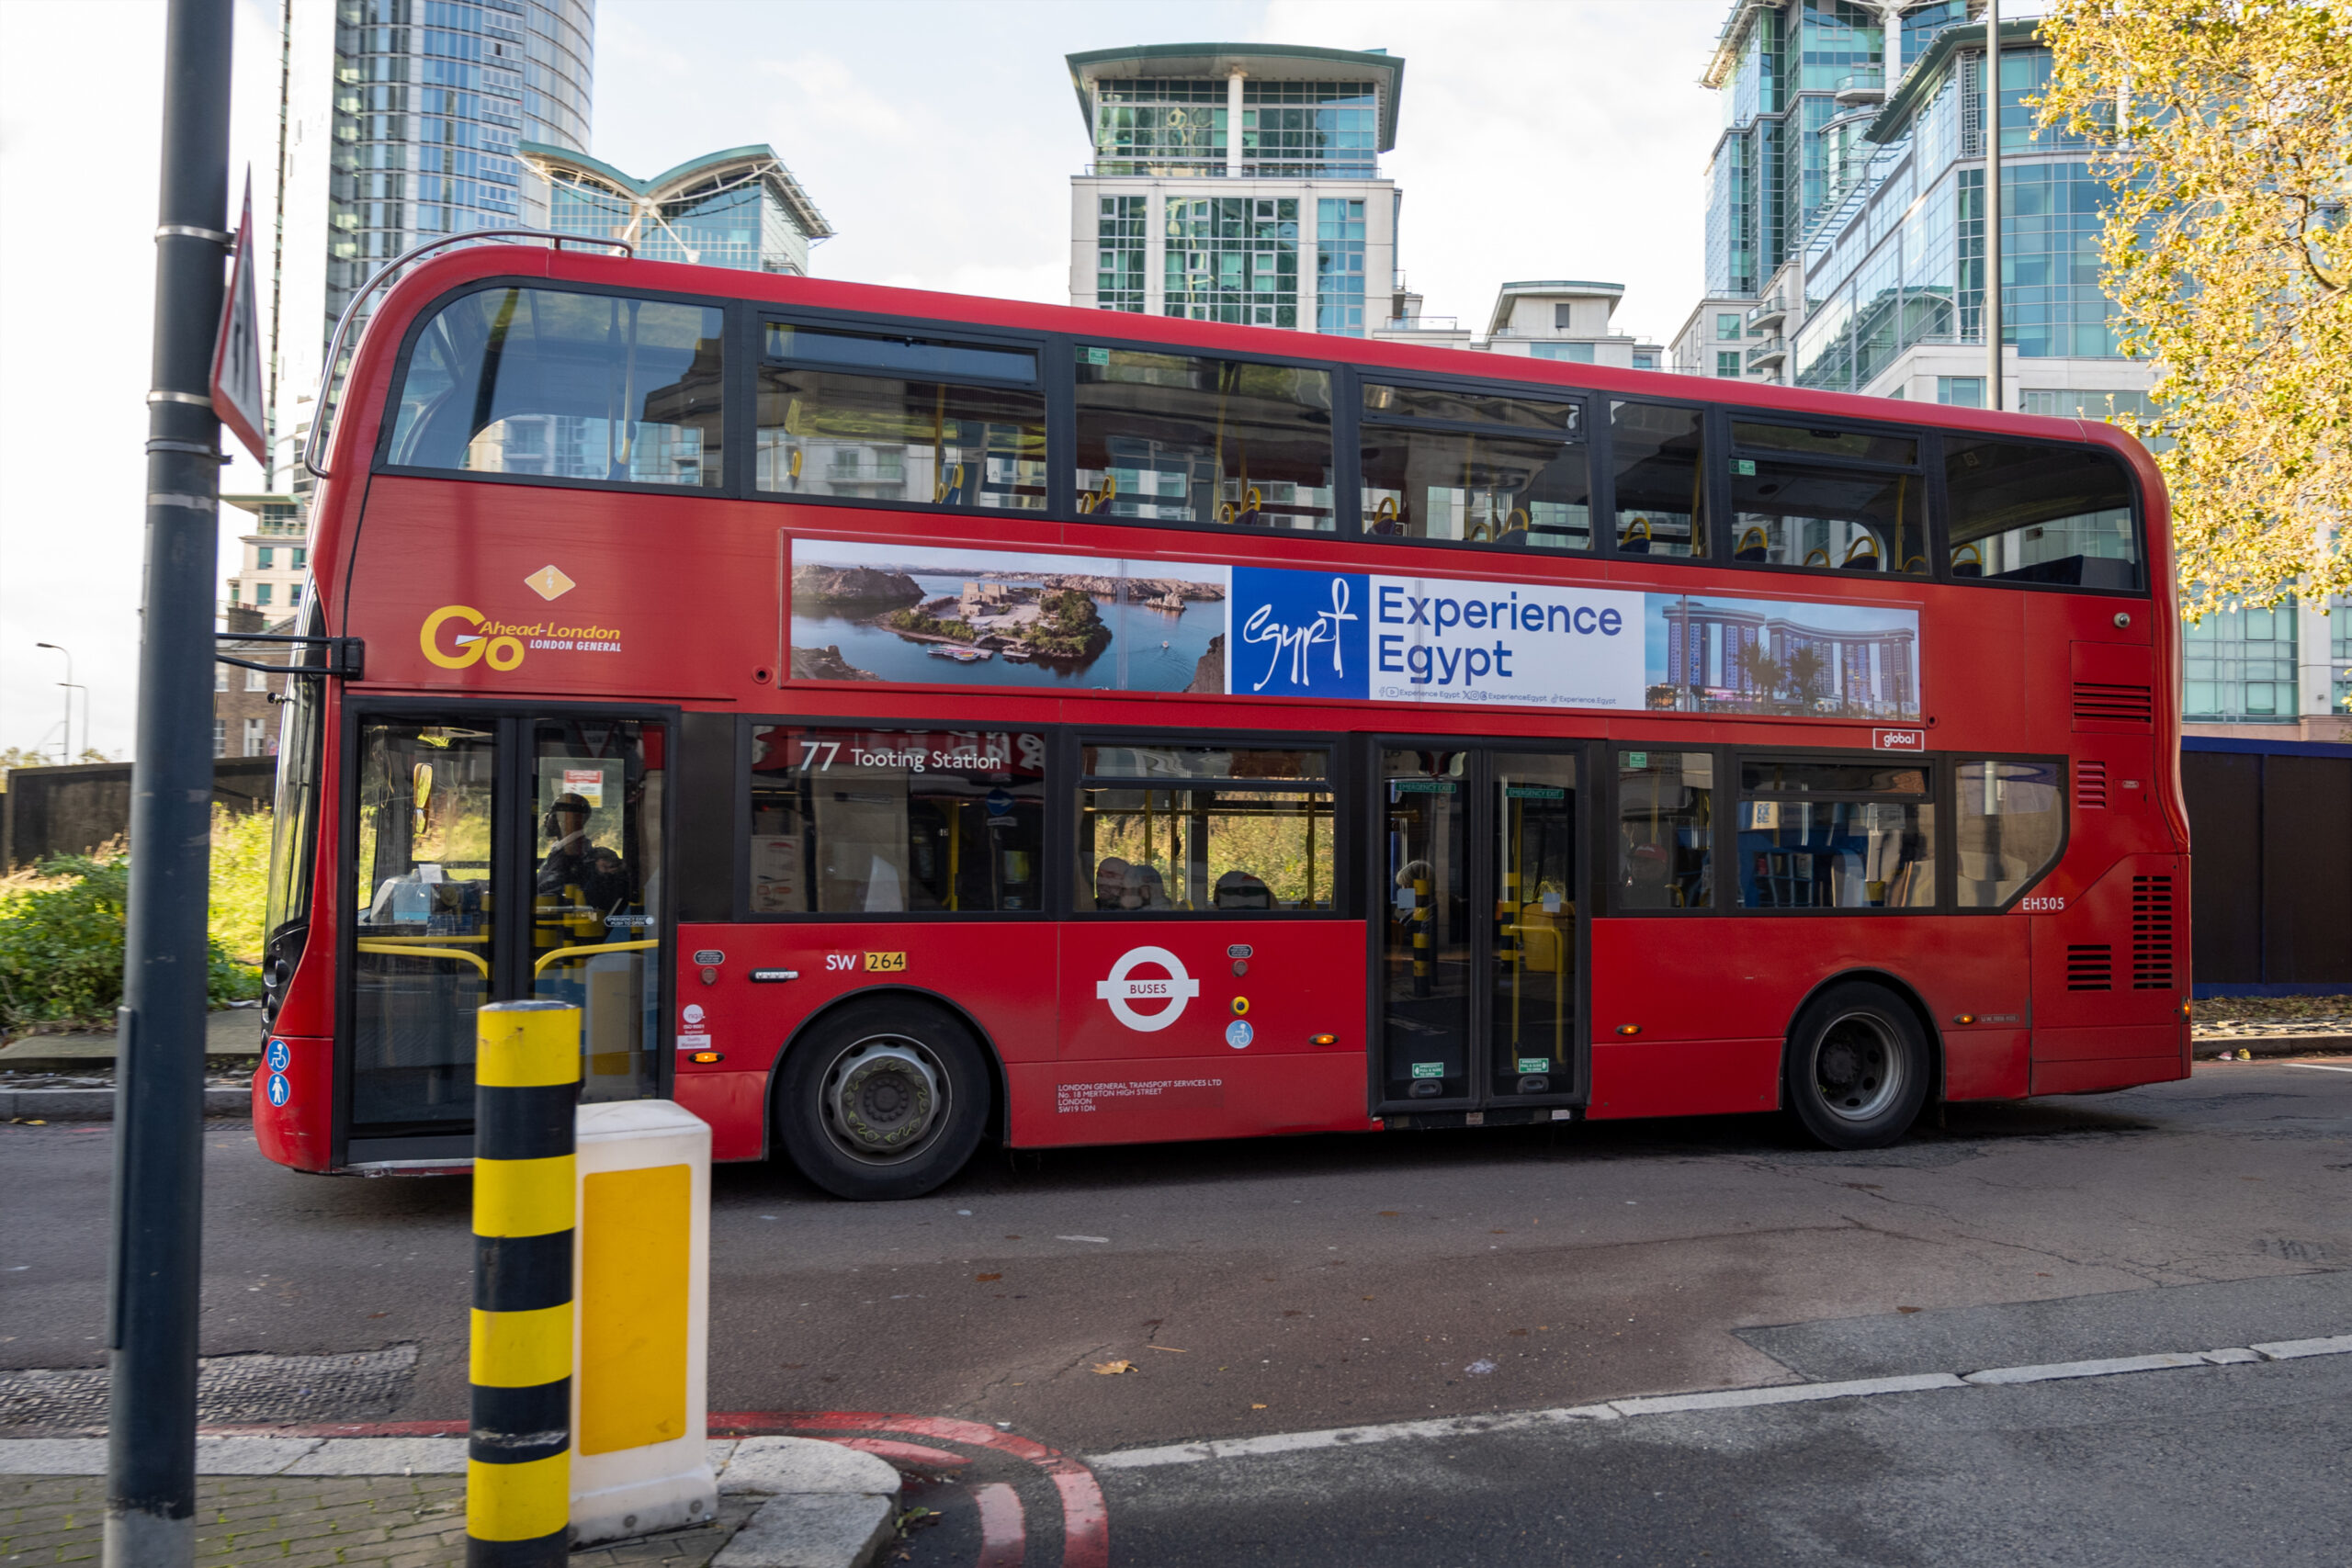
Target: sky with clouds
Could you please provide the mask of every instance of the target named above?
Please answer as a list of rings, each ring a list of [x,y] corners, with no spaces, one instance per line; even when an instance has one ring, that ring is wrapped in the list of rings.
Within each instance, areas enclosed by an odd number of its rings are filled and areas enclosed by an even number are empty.
[[[1074,0],[599,0],[594,155],[642,176],[720,147],[773,144],[838,231],[812,257],[818,276],[1056,302],[1068,300],[1069,185],[1090,151],[1063,56],[1080,51],[1166,41],[1265,41],[1387,51],[1406,61],[1397,141],[1382,167],[1403,189],[1399,259],[1429,311],[1482,321],[1504,279],[1563,276],[1623,282],[1619,327],[1664,342],[1700,296],[1702,170],[1720,123],[1716,96],[1697,85],[1726,0],[1196,0],[1190,4]],[[158,0],[0,3],[0,184],[10,218],[0,229],[0,746],[55,745],[64,661],[36,642],[64,644],[88,693],[91,742],[127,753],[133,720],[164,6]],[[264,230],[275,157],[277,5],[239,0],[231,199],[251,162]],[[104,72],[57,67],[92,59],[92,18],[105,17]],[[260,472],[243,459],[223,470],[223,489],[258,489]],[[222,575],[236,564],[233,525],[223,528]]]

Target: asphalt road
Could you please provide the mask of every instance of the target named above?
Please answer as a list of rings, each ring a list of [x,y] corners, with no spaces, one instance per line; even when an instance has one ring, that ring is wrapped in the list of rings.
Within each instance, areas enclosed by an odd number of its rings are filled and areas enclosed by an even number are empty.
[[[1635,1394],[2234,1345],[2350,1331],[2352,1072],[2259,1062],[2200,1065],[2193,1080],[2104,1097],[1956,1109],[1894,1151],[1843,1156],[1806,1148],[1771,1118],[1739,1118],[983,1156],[949,1189],[911,1204],[852,1206],[822,1198],[783,1168],[722,1168],[714,1185],[711,1403],[714,1411],[851,1410],[952,1416],[1004,1427],[1079,1455],[1204,1438],[1570,1405]],[[1254,1542],[1262,1561],[1545,1561],[1866,1562],[2041,1561],[2018,1543],[2074,1539],[2066,1562],[2339,1561],[2347,1526],[2346,1359],[1767,1409],[1103,1473],[1116,1562],[1208,1562]],[[261,1162],[243,1125],[218,1123],[209,1137],[204,1352],[333,1353],[415,1344],[418,1366],[383,1417],[464,1416],[469,1189],[462,1180],[311,1179]],[[90,1367],[99,1360],[109,1128],[0,1126],[0,1367]]]

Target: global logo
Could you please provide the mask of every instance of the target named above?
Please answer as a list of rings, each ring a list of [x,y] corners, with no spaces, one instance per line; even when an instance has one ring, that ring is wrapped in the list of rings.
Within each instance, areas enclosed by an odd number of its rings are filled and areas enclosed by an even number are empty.
[[[1140,946],[1125,952],[1114,965],[1108,977],[1096,983],[1096,995],[1106,1001],[1114,1016],[1126,1028],[1149,1033],[1167,1028],[1179,1020],[1190,999],[1199,995],[1201,983],[1189,976],[1178,956],[1159,946]],[[1136,1002],[1165,1002],[1162,1010],[1148,1013],[1136,1010]],[[1135,972],[1148,964],[1165,972],[1163,976],[1139,976]]]

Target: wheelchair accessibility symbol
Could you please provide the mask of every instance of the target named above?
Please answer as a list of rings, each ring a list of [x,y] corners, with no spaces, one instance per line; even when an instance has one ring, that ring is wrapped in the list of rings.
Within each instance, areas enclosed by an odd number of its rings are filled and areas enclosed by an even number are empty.
[[[290,1053],[283,1039],[273,1039],[268,1043],[266,1059],[269,1071],[275,1074],[284,1074],[288,1070],[290,1064]]]

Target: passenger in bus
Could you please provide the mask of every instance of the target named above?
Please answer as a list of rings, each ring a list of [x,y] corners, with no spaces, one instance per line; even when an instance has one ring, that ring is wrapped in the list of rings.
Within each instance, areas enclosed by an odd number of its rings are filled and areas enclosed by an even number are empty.
[[[1155,866],[1146,863],[1132,866],[1130,872],[1130,897],[1125,907],[1151,910],[1167,910],[1173,907],[1161,874]]]
[[[1212,897],[1215,906],[1220,909],[1272,909],[1275,902],[1269,886],[1253,874],[1237,868],[1222,874],[1215,885]]]
[[[545,897],[563,897],[568,888],[576,890],[579,904],[603,917],[626,909],[635,897],[634,878],[616,851],[593,842],[586,829],[592,810],[584,797],[569,792],[553,802],[542,825],[543,836],[550,841],[536,874],[534,893]]]
[[[1095,874],[1095,908],[1099,910],[1111,911],[1132,908],[1131,863],[1119,857],[1106,856],[1097,863]]]

